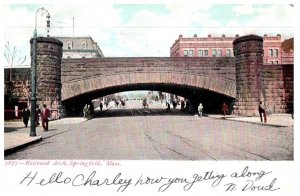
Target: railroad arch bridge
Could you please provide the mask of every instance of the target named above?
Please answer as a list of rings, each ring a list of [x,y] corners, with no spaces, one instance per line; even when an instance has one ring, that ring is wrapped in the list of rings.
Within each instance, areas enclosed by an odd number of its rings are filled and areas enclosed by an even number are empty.
[[[206,108],[212,108],[224,101],[229,102],[237,99],[238,111],[240,115],[255,115],[258,101],[267,101],[267,96],[264,76],[262,38],[255,35],[250,35],[238,38],[233,43],[234,45],[235,57],[201,57],[197,58],[191,57],[130,57],[79,59],[61,59],[62,55],[62,43],[54,38],[38,38],[37,43],[37,74],[39,83],[37,87],[37,97],[38,103],[45,103],[62,115],[72,107],[81,107],[87,102],[99,97],[118,92],[136,90],[156,90],[176,94],[190,99],[195,107],[200,101],[206,104]],[[286,104],[286,99],[279,103],[282,105]],[[281,76],[277,80],[284,80]],[[276,70],[283,71],[280,67]],[[268,77],[274,77],[270,73]],[[268,101],[273,101],[272,98]]]
[[[124,91],[139,90],[155,90],[173,93],[188,98],[193,102],[205,101],[207,95],[218,95],[224,99],[235,98],[236,94],[235,73],[235,67],[234,58],[181,58],[159,57],[138,57],[134,58],[108,58],[86,59],[67,59],[62,61],[61,77],[62,85],[62,101],[67,106],[76,103],[83,103],[94,98],[105,95]]]

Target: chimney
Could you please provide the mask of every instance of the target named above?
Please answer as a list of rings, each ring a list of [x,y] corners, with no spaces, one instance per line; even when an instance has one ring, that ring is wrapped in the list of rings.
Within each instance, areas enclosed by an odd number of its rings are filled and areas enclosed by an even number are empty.
[[[281,40],[281,35],[279,34],[277,34],[277,39],[280,40]]]

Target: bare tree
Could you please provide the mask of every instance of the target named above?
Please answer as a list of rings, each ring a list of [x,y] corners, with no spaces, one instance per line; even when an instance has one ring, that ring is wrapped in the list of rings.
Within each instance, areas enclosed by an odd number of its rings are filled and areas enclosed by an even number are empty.
[[[23,57],[25,58],[19,57],[17,55],[18,51],[19,52],[16,48],[16,46],[13,47],[13,49],[10,45],[9,41],[7,41],[6,45],[5,43],[5,48],[4,55],[8,64],[8,66],[12,68],[15,65],[22,65],[25,61],[26,60],[26,56]]]
[[[7,43],[6,42],[5,47],[4,56],[10,69],[9,72],[9,80],[10,81],[6,82],[7,88],[7,92],[9,95],[9,101],[11,101],[13,93],[13,88],[12,73],[12,69],[14,65],[21,65],[25,62],[26,58],[26,56],[24,56],[24,58],[18,56],[18,51],[16,48],[16,46],[11,47],[11,46],[8,40]]]

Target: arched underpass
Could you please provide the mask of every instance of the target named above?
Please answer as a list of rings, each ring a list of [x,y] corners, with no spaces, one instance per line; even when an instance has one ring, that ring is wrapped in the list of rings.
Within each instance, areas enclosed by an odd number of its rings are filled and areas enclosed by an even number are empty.
[[[193,115],[195,110],[196,112],[197,107],[200,102],[204,105],[204,113],[220,113],[222,103],[225,102],[230,106],[234,101],[234,97],[230,97],[226,95],[206,89],[189,86],[185,85],[173,84],[167,84],[163,83],[159,84],[155,83],[145,83],[141,84],[133,84],[121,85],[99,89],[82,94],[76,96],[63,101],[64,106],[66,111],[66,115],[69,116],[73,115],[78,116],[82,113],[82,110],[85,104],[89,104],[94,99],[106,96],[107,95],[123,92],[130,91],[144,90],[165,92],[183,97],[189,100],[191,105],[194,110],[190,111]]]

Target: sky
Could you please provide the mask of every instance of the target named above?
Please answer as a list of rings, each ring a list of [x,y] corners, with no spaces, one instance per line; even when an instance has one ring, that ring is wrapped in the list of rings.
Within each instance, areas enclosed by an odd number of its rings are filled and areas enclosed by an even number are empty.
[[[73,26],[74,28],[74,36],[90,36],[97,42],[105,57],[166,57],[170,56],[170,48],[181,33],[185,37],[191,37],[196,34],[200,37],[207,37],[209,33],[213,36],[220,36],[224,34],[228,36],[255,34],[262,36],[266,34],[273,36],[281,34],[283,38],[289,38],[294,37],[295,9],[293,5],[289,4],[212,4],[202,3],[173,4],[169,3],[159,4],[117,4],[107,3],[65,4],[6,4],[2,5],[2,12],[5,17],[3,24],[3,45],[9,42],[11,48],[16,47],[18,57],[22,58],[26,55],[26,59],[23,65],[30,65],[30,46],[29,42],[33,34],[35,23],[35,15],[38,8],[44,7],[49,11],[51,24],[50,36],[73,36]],[[37,32],[39,36],[46,36],[46,15],[42,15],[38,14],[37,21]]]

